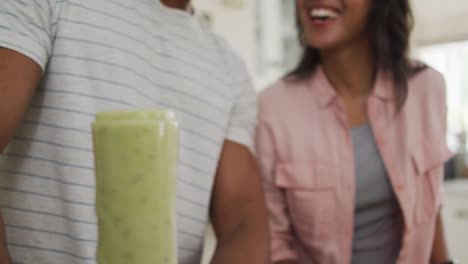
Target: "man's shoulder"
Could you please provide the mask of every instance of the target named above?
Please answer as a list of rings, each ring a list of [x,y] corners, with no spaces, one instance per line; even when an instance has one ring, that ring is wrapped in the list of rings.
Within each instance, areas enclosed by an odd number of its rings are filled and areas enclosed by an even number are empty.
[[[220,54],[223,58],[225,60],[226,66],[230,67],[230,69],[235,68],[240,68],[238,67],[244,68],[245,66],[244,60],[241,57],[232,45],[232,44],[228,42],[228,40],[219,34],[217,33],[211,32],[211,36],[220,53]]]

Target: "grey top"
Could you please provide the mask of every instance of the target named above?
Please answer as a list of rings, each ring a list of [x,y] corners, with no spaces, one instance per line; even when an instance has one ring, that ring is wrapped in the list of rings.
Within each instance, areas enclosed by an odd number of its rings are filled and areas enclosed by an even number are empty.
[[[401,246],[403,223],[401,212],[397,199],[393,191],[388,175],[374,139],[372,131],[369,125],[366,125],[352,129],[352,134],[354,149],[356,184],[356,199],[354,232],[352,253],[352,264],[394,264],[397,259]]]

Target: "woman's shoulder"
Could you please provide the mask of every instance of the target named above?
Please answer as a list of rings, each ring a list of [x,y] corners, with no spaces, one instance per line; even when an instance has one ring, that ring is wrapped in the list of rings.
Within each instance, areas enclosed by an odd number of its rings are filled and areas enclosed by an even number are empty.
[[[445,122],[446,116],[446,109],[447,103],[445,79],[441,73],[433,68],[426,66],[409,80],[409,87],[406,107],[408,115],[411,117],[427,121],[427,125],[432,124],[434,128]]]
[[[409,81],[409,92],[414,94],[415,98],[426,99],[430,98],[441,99],[439,100],[445,99],[446,88],[445,79],[442,73],[435,69],[427,65],[422,64],[418,64],[423,66],[417,66],[420,68],[412,77]]]
[[[291,103],[297,102],[297,96],[305,89],[300,89],[307,87],[307,80],[292,80],[287,78],[283,78],[279,80],[268,86],[259,93],[258,97],[258,101],[260,108],[277,108],[282,105],[287,105]]]
[[[283,79],[281,79],[267,86],[260,92],[258,97],[260,103],[268,103],[268,102],[273,100],[277,100],[285,93],[286,93],[285,89],[286,87],[285,86],[287,85]]]
[[[264,88],[258,95],[257,101],[258,105],[259,119],[266,119],[267,116],[273,115],[276,110],[275,106],[281,106],[281,99],[286,93],[287,95],[286,86],[287,86],[283,79],[281,79]]]
[[[441,92],[445,93],[445,79],[442,73],[435,69],[427,65],[416,62],[418,65],[417,67],[418,69],[409,80],[409,88],[415,92],[419,93],[430,94],[440,94]]]

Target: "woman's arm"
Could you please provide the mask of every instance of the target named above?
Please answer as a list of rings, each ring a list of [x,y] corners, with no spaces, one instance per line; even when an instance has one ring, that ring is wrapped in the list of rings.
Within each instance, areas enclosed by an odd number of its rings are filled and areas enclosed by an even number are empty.
[[[431,264],[441,264],[446,262],[450,259],[446,243],[444,229],[441,212],[439,211],[436,221],[435,229],[435,233],[431,258]]]
[[[438,102],[441,107],[439,111],[432,113],[434,118],[440,122],[440,127],[442,130],[442,136],[440,142],[443,142],[443,147],[446,151],[445,161],[448,160],[451,154],[448,150],[445,140],[447,137],[447,109],[448,111],[447,102],[446,85],[444,77],[439,73],[437,73],[437,77],[434,81],[435,87],[439,87],[437,88],[438,93],[436,97],[434,102]],[[444,263],[450,260],[446,242],[442,216],[441,209],[440,208],[436,220],[435,229],[435,233],[432,250],[431,259],[431,264],[439,264]],[[443,175],[441,175],[441,181],[443,181]],[[443,186],[443,182],[439,183]]]

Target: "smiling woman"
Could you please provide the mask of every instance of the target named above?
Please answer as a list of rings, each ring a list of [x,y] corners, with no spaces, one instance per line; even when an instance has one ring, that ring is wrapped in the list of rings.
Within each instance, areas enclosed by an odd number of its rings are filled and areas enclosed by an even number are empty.
[[[446,143],[445,83],[440,73],[421,63],[410,59],[408,55],[412,15],[408,0],[381,1],[375,0],[296,0],[300,40],[303,48],[303,56],[296,68],[260,95],[257,134],[257,153],[263,174],[270,219],[272,262],[277,263],[306,263],[361,264],[380,263],[384,264],[445,263],[448,259],[439,209],[440,205],[444,163],[450,156]]]
[[[319,50],[334,52],[338,48],[360,42],[360,45],[366,46],[372,53],[376,64],[383,69],[388,71],[393,75],[398,106],[401,107],[404,102],[407,92],[407,78],[424,69],[424,65],[412,65],[408,57],[410,31],[413,25],[413,17],[408,1],[330,1],[332,4],[323,4],[323,1],[298,0],[298,25],[301,39],[304,49],[304,54],[298,66],[290,75],[299,78],[307,78],[320,62]]]

